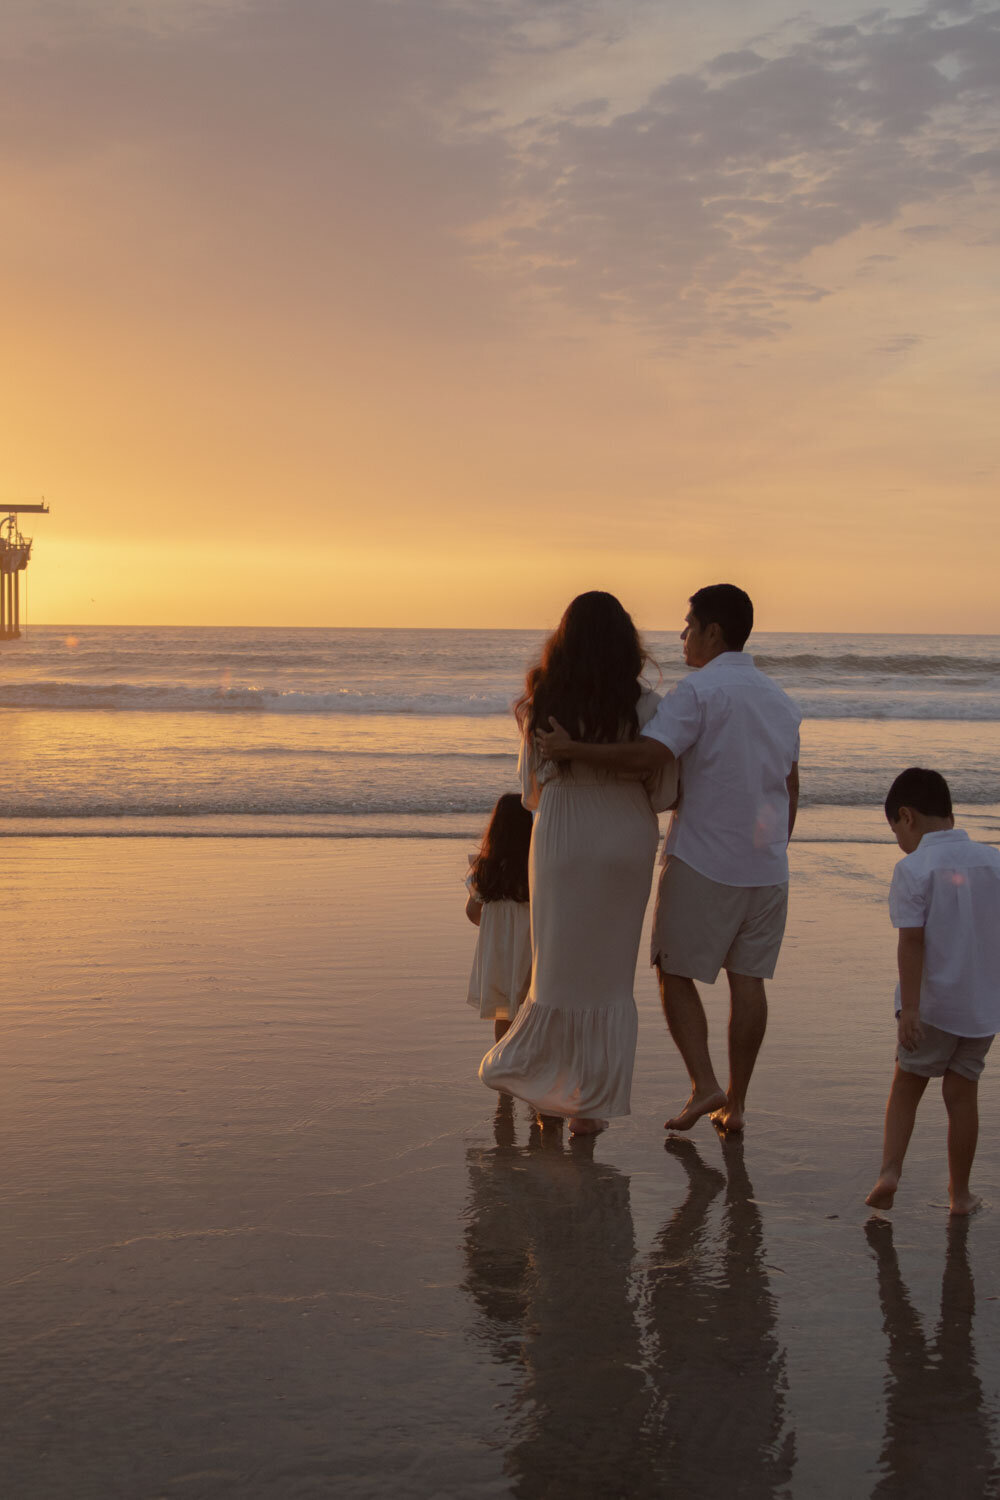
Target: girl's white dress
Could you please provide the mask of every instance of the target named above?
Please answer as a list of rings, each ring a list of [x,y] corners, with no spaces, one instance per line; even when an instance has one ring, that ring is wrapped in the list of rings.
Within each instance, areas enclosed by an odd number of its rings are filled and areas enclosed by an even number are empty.
[[[483,1019],[513,1019],[528,993],[531,971],[531,950],[529,904],[508,899],[481,902],[481,916],[468,993],[468,1002]],[[473,898],[481,901],[470,876],[466,883]]]
[[[603,1119],[628,1114],[637,1030],[634,981],[643,917],[650,893],[658,836],[657,811],[671,807],[677,796],[677,773],[673,763],[649,782],[576,763],[561,768],[539,761],[532,740],[521,745],[520,770],[524,806],[537,810],[529,854],[532,966],[529,994],[510,1029],[484,1058],[479,1075],[485,1084],[524,1099],[546,1114]],[[655,693],[644,691],[637,707],[640,728],[652,718],[659,700]]]

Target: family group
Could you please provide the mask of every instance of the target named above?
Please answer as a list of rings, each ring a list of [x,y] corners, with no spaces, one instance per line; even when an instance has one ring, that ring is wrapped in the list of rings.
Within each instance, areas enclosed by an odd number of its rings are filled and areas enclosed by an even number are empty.
[[[743,589],[719,583],[692,595],[681,638],[688,675],[661,698],[642,679],[648,660],[632,619],[614,595],[594,590],[572,600],[514,708],[520,732],[520,793],[500,797],[469,875],[467,915],[480,928],[468,999],[495,1023],[495,1043],[479,1069],[486,1085],[527,1101],[542,1118],[567,1119],[574,1135],[596,1134],[629,1111],[637,1032],[634,974],[659,837],[657,812],[671,810],[652,925],[651,953],[668,1028],[690,1077],[691,1095],[665,1128],[685,1132],[705,1115],[722,1131],[743,1130],[747,1092],[768,1021],[765,982],[773,976],[785,928],[788,896],[788,848],[798,808],[800,713],[744,649],[753,627],[753,604]],[[937,772],[912,767],[896,778],[885,801],[886,816],[903,854],[892,879],[889,916],[898,931],[897,1060],[886,1116],[882,1170],[867,1202],[891,1208],[920,1100],[930,1077],[940,1077],[947,1114],[951,1210],[966,1215],[978,1205],[968,1185],[978,1132],[978,1080],[1000,1016],[1000,852],[955,829],[948,785]],[[728,1086],[723,1089],[713,1065],[698,982],[712,984],[724,969],[730,990]]]

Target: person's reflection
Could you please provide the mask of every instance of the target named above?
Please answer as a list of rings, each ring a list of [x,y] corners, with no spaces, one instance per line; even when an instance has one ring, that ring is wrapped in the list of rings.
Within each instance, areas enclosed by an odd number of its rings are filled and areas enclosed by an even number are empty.
[[[974,1285],[967,1253],[968,1217],[950,1219],[939,1319],[933,1343],[927,1340],[902,1278],[893,1241],[893,1226],[888,1221],[872,1218],[864,1231],[876,1258],[883,1325],[888,1338],[885,1435],[880,1462],[882,1477],[873,1492],[873,1499],[936,1497],[949,1493],[966,1498],[996,1494],[997,1473],[972,1339],[975,1304]]]
[[[764,1262],[763,1226],[744,1163],[742,1138],[730,1134],[721,1140],[725,1175],[706,1164],[691,1141],[669,1137],[666,1148],[687,1172],[690,1192],[657,1237],[650,1275],[649,1306],[658,1344],[654,1367],[659,1403],[656,1421],[658,1494],[738,1494],[741,1500],[765,1500],[787,1487],[794,1467],[794,1433],[785,1431],[786,1356],[776,1334],[776,1310]],[[709,1209],[724,1188],[721,1226],[709,1223]]]
[[[560,1123],[532,1124],[525,1147],[515,1145],[511,1101],[501,1096],[495,1126],[496,1148],[469,1150],[470,1208],[466,1240],[467,1288],[481,1313],[480,1330],[495,1358],[520,1369],[522,1379],[507,1414],[516,1417],[505,1463],[513,1494],[526,1500],[559,1500],[599,1494],[604,1500],[648,1494],[649,1449],[643,1452],[642,1437],[650,1400],[640,1365],[640,1338],[630,1286],[635,1247],[627,1176],[593,1159],[594,1137],[574,1139],[567,1147]]]

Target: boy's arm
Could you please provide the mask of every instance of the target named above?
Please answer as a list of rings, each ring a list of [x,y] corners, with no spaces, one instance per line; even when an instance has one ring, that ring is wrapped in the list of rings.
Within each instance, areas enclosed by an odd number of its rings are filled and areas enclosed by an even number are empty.
[[[920,995],[924,960],[925,932],[924,927],[900,927],[898,939],[898,968],[900,984],[900,1012],[898,1020],[898,1038],[901,1045],[906,1051],[913,1051],[924,1037],[919,1015]]]

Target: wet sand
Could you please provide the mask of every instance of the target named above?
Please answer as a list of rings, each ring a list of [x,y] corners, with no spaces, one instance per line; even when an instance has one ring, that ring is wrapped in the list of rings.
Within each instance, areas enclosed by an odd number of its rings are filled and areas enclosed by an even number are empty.
[[[891,1068],[893,943],[884,906],[893,845],[798,844],[787,948],[771,993],[771,1028],[754,1084],[746,1140],[722,1143],[708,1122],[665,1144],[662,1123],[687,1092],[643,961],[639,965],[640,1045],[632,1116],[595,1141],[572,1145],[478,1085],[474,1071],[491,1032],[463,1003],[474,934],[462,915],[466,843],[446,840],[7,840],[0,883],[5,974],[0,1043],[3,1322],[0,1493],[28,1500],[255,1497],[712,1497],[975,1496],[997,1493],[1000,1395],[1000,1059],[990,1059],[982,1090],[982,1138],[974,1183],[987,1205],[971,1223],[948,1225],[942,1106],[928,1091],[893,1214],[873,1216],[862,1202],[878,1166],[882,1111]],[[721,1040],[725,999],[709,994],[713,1038]]]

